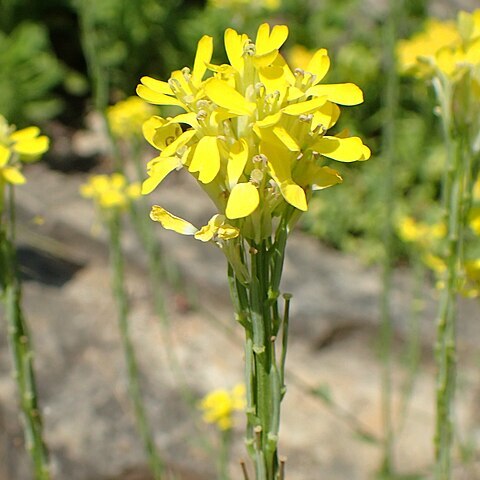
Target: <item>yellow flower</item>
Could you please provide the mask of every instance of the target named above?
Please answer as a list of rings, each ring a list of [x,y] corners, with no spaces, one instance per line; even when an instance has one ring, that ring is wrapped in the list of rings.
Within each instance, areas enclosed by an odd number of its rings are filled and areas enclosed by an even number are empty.
[[[139,197],[141,193],[141,189],[140,184],[136,182],[129,184],[124,176],[118,173],[110,175],[96,175],[91,177],[86,184],[81,185],[80,190],[81,194],[86,198],[92,198],[97,205],[103,209],[123,209],[127,207],[132,200]]]
[[[281,1],[279,0],[260,0],[256,2],[252,2],[251,0],[209,0],[209,5],[215,8],[246,8],[250,7],[265,8],[269,10],[276,10],[280,7]]]
[[[20,171],[18,166],[13,166],[9,165],[9,160],[11,156],[10,149],[0,144],[0,184],[2,178],[4,182],[12,184],[22,184],[26,182],[26,179]]]
[[[245,386],[240,384],[235,386],[232,390],[218,389],[211,392],[204,397],[199,403],[199,407],[203,412],[203,418],[206,423],[213,423],[217,425],[220,430],[228,430],[232,428],[233,424],[233,415],[235,411],[244,411],[246,407],[245,392]]]
[[[339,105],[356,105],[363,101],[362,91],[353,83],[335,84],[321,84],[331,65],[326,49],[320,49],[311,56],[304,69],[291,70],[279,51],[288,36],[288,27],[280,25],[272,27],[265,23],[259,27],[254,44],[246,35],[227,28],[224,38],[229,64],[212,65],[213,42],[210,36],[203,36],[198,43],[193,69],[186,68],[173,72],[168,82],[143,77],[136,93],[148,102],[160,105],[176,105],[185,111],[172,118],[153,117],[145,123],[143,129],[145,137],[161,153],[147,165],[148,179],[144,182],[142,192],[146,194],[154,190],[171,171],[184,168],[195,177],[217,207],[222,222],[229,221],[227,229],[234,228],[247,238],[263,239],[270,234],[274,220],[290,205],[301,211],[308,210],[308,200],[313,192],[342,182],[339,172],[324,164],[326,159],[347,162],[366,160],[370,157],[370,151],[359,137],[349,137],[345,131],[332,136],[326,132],[337,123],[340,113]],[[191,234],[192,229],[180,223],[177,218],[157,206],[152,218],[179,233]],[[208,225],[195,234],[196,239],[205,240]],[[211,239],[229,237],[216,231]]]
[[[26,162],[31,162],[39,159],[41,155],[47,151],[49,146],[49,141],[48,137],[41,135],[38,127],[32,126],[16,131],[14,126],[9,125],[4,117],[0,115],[0,180],[12,184],[22,184],[26,182],[25,178],[21,172],[21,161]]]
[[[428,249],[437,241],[445,237],[446,233],[446,226],[442,223],[429,224],[417,221],[411,217],[403,217],[399,223],[398,229],[398,233],[401,239],[406,242],[416,243],[420,246]]]
[[[478,70],[480,64],[480,9],[472,13],[460,12],[456,22],[431,19],[426,22],[424,31],[415,35],[411,39],[399,41],[397,52],[400,66],[405,71],[414,72],[417,76],[426,77],[434,75],[438,72],[456,81],[460,79],[466,71]],[[477,72],[473,81],[478,83],[478,71]]]
[[[154,108],[150,105],[137,97],[128,97],[128,98],[115,104],[107,109],[107,117],[112,133],[117,137],[130,137],[138,135],[144,122],[155,113]]]

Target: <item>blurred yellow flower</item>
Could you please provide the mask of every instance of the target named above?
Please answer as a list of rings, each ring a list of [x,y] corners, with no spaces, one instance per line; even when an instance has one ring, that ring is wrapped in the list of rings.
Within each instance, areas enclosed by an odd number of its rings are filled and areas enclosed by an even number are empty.
[[[265,8],[269,10],[277,10],[281,4],[281,0],[209,0],[209,5],[215,8],[233,8],[231,9],[242,7],[261,8]]]
[[[112,133],[117,137],[127,137],[138,136],[144,122],[155,113],[155,109],[150,105],[138,97],[133,96],[118,102],[114,105],[107,108],[107,117]]]
[[[233,415],[235,411],[244,411],[246,407],[245,388],[244,384],[240,384],[235,386],[232,390],[221,389],[217,389],[207,394],[199,403],[199,409],[203,411],[203,420],[207,423],[212,423],[217,425],[220,430],[230,430],[233,426]]]
[[[133,199],[138,198],[141,194],[141,188],[139,182],[129,183],[123,174],[115,173],[111,175],[96,175],[91,177],[86,184],[81,185],[80,190],[81,195],[87,198],[92,198],[97,205],[103,209],[125,209]]]
[[[320,83],[329,70],[330,59],[325,49],[316,50],[303,69],[298,68],[292,71],[279,51],[288,36],[288,28],[283,25],[270,26],[265,23],[259,27],[255,42],[230,28],[225,31],[224,42],[230,64],[212,65],[213,41],[209,36],[202,37],[198,43],[193,69],[185,68],[172,73],[168,83],[144,76],[136,91],[140,97],[153,104],[179,106],[184,112],[172,118],[153,117],[144,124],[144,137],[161,153],[147,165],[148,179],[144,182],[142,193],[151,193],[171,171],[184,168],[193,175],[217,207],[220,215],[213,223],[226,219],[230,222],[227,228],[236,228],[245,237],[260,240],[270,235],[274,221],[290,206],[305,212],[312,192],[341,183],[342,179],[338,172],[325,164],[325,158],[343,162],[361,161],[370,158],[370,151],[360,138],[341,132],[336,135],[327,135],[327,131],[335,125],[340,115],[339,105],[357,105],[363,101],[362,91],[353,83],[335,84]],[[166,227],[181,233],[191,232],[160,207],[155,207],[157,214],[151,216]],[[202,241],[207,237],[202,233],[195,236]]]
[[[442,223],[429,224],[417,221],[411,217],[408,216],[401,219],[398,226],[398,233],[402,241],[416,243],[425,248],[430,248],[434,242],[445,237],[446,233],[446,226]]]
[[[477,70],[480,63],[480,9],[472,13],[460,12],[458,16],[457,22],[430,19],[426,22],[424,31],[415,35],[410,40],[403,40],[398,43],[397,53],[400,67],[405,71],[412,72],[421,77],[426,77],[434,75],[436,71],[455,80],[460,79],[466,71]],[[476,71],[476,80],[478,84],[478,71]]]
[[[21,162],[32,162],[38,160],[42,154],[48,150],[49,144],[49,138],[40,134],[40,129],[34,126],[28,127],[17,131],[14,126],[9,125],[5,118],[0,115],[0,181],[12,184],[22,184],[26,182],[25,178],[21,172]]]

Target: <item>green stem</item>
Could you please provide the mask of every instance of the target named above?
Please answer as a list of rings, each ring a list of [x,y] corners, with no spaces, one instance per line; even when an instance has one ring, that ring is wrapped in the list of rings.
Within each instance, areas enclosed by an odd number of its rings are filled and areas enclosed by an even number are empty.
[[[385,40],[384,65],[386,76],[386,84],[384,100],[384,111],[385,121],[382,134],[385,169],[383,180],[384,227],[383,232],[384,255],[382,277],[382,290],[380,304],[381,325],[380,330],[380,354],[382,362],[381,389],[381,395],[383,434],[383,458],[380,474],[385,475],[391,475],[394,471],[394,430],[392,408],[392,364],[393,326],[391,312],[391,299],[394,253],[393,248],[394,184],[396,148],[396,119],[398,108],[398,89],[399,81],[396,73],[395,50],[399,20],[402,10],[402,0],[391,0],[389,12],[384,33]]]
[[[244,261],[246,257],[242,251],[241,257],[249,271],[249,283],[245,284],[235,277],[234,269],[230,264],[228,271],[230,289],[237,320],[245,329],[245,368],[247,399],[247,449],[254,463],[256,480],[278,480],[282,470],[278,457],[277,448],[280,423],[280,405],[285,392],[285,366],[287,346],[289,296],[285,300],[285,311],[282,319],[279,314],[278,301],[280,295],[278,291],[282,271],[289,216],[288,211],[278,226],[274,243],[269,238],[259,242],[249,241],[249,262]],[[281,330],[281,356],[277,359],[275,343]]]
[[[155,480],[160,480],[164,471],[163,463],[156,449],[152,433],[147,418],[146,411],[141,394],[139,379],[139,371],[132,341],[130,337],[128,319],[128,312],[129,308],[124,283],[124,265],[122,251],[121,252],[120,218],[118,212],[112,211],[109,220],[109,228],[111,255],[112,281],[113,291],[117,306],[118,321],[122,345],[127,366],[128,383],[130,396],[134,407],[134,411],[138,429],[143,442],[148,459],[150,467],[154,476]]]
[[[15,209],[13,191],[13,187],[9,187],[10,197],[8,203],[9,217],[6,223],[7,227],[0,230],[0,244],[1,254],[3,258],[1,262],[5,269],[3,275],[5,312],[7,323],[7,334],[13,361],[14,375],[19,393],[26,445],[32,461],[36,480],[47,480],[51,478],[49,468],[48,450],[43,439],[43,426],[38,401],[34,367],[34,356],[27,324],[21,305],[21,286],[18,276],[14,237],[15,239]]]
[[[439,76],[434,84],[439,102],[447,152],[447,163],[443,189],[445,213],[445,222],[447,226],[447,244],[445,253],[446,269],[440,300],[437,324],[437,337],[435,349],[437,366],[436,393],[435,456],[435,480],[451,480],[451,460],[454,432],[453,417],[456,377],[456,336],[457,296],[459,280],[459,269],[463,263],[463,241],[472,179],[472,167],[470,147],[463,128],[455,128],[453,120],[453,99],[452,88],[449,80]]]
[[[221,432],[221,439],[220,452],[218,458],[218,476],[219,480],[229,480],[230,476],[228,470],[229,461],[232,442],[232,429],[228,429]]]

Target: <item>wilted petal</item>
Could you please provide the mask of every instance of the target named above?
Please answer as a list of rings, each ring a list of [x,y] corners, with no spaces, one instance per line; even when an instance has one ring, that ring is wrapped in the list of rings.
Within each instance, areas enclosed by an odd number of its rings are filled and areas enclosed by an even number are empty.
[[[337,104],[350,106],[359,104],[363,102],[363,92],[358,86],[352,83],[344,83],[342,84],[326,84],[316,85],[307,90],[306,94],[316,96],[325,96],[328,100]]]
[[[145,195],[151,193],[163,180],[167,175],[175,169],[181,167],[181,161],[176,157],[158,157],[152,161],[152,162],[148,172],[149,177],[143,182],[142,187],[141,193]]]
[[[257,207],[260,201],[258,190],[252,183],[238,183],[232,190],[228,199],[225,213],[227,218],[232,219],[236,219],[245,217],[251,214]]]
[[[165,229],[172,230],[178,233],[185,235],[193,235],[199,230],[194,226],[185,220],[178,217],[172,214],[161,207],[157,205],[154,205],[150,213],[150,218],[155,221],[159,222]]]
[[[363,144],[362,140],[358,137],[341,138],[337,137],[325,136],[316,141],[312,148],[320,154],[338,161],[347,162],[366,160],[370,157],[370,149]]]
[[[189,167],[189,171],[194,173],[199,171],[199,181],[206,184],[212,182],[220,170],[220,153],[217,138],[213,136],[203,136],[196,146],[194,151],[192,160]]]

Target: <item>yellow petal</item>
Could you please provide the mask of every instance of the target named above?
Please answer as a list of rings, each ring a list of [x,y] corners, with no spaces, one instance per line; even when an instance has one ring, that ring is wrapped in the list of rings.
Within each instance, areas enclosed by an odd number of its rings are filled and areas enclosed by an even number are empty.
[[[319,83],[324,77],[328,71],[330,67],[330,60],[326,49],[319,49],[313,56],[310,61],[306,69],[306,71],[315,75],[314,84]]]
[[[194,173],[199,171],[199,181],[206,184],[210,183],[217,175],[220,169],[220,152],[216,137],[212,136],[203,136],[196,146],[191,163],[190,162],[189,171]]]
[[[262,120],[255,122],[255,126],[262,128],[270,127],[276,124],[280,121],[282,114],[282,112],[278,112],[275,114],[269,115]]]
[[[229,155],[227,166],[227,178],[228,184],[231,189],[236,185],[244,170],[248,159],[249,150],[248,149],[248,145],[245,139],[242,138],[233,144],[230,150]]]
[[[328,100],[337,104],[350,106],[353,105],[357,105],[363,102],[363,92],[359,87],[352,83],[346,83],[342,84],[334,84],[316,85],[307,90],[306,94],[316,96],[325,96]]]
[[[306,101],[292,104],[287,106],[282,109],[282,112],[289,115],[293,115],[297,116],[299,115],[312,113],[321,107],[327,101],[326,97],[320,97],[310,100]]]
[[[316,151],[325,156],[338,161],[347,162],[366,160],[370,157],[370,152],[369,148],[365,146],[359,137],[340,138],[336,137],[324,136],[316,141],[312,148]]]
[[[7,163],[10,157],[10,150],[6,147],[5,146],[0,144],[0,168],[5,166]]]
[[[305,186],[311,186],[313,190],[320,190],[337,184],[342,183],[343,179],[337,171],[327,166],[320,167],[313,163],[309,163],[300,173],[295,175],[294,180],[300,185]]]
[[[265,86],[267,93],[272,93],[273,91],[277,91],[281,93],[280,98],[284,95],[288,86],[288,83],[285,77],[283,68],[279,66],[268,65],[270,66],[261,67],[258,72],[261,81]]]
[[[0,170],[0,173],[8,183],[16,185],[23,184],[27,181],[26,180],[22,173],[16,168],[12,167],[5,167]]]
[[[307,211],[308,207],[305,193],[303,189],[298,185],[293,183],[284,183],[280,184],[280,189],[283,196],[287,202],[298,209],[303,211]]]
[[[35,126],[31,126],[14,132],[10,135],[10,139],[15,142],[32,139],[36,137],[40,134],[40,130],[39,128]]]
[[[270,52],[274,50],[278,50],[284,43],[288,36],[288,27],[284,25],[275,25],[270,33],[270,27],[268,23],[263,23],[258,29],[255,43],[256,47],[256,55],[260,56]]]
[[[273,128],[273,132],[276,136],[289,150],[294,152],[296,151],[300,151],[300,147],[292,136],[288,132],[284,127],[276,126]]]
[[[136,90],[137,95],[144,99],[146,101],[153,104],[162,105],[170,105],[179,106],[185,108],[184,104],[176,98],[156,91],[144,85],[138,84]]]
[[[172,214],[161,207],[157,205],[154,205],[150,213],[150,218],[155,221],[159,222],[165,229],[172,230],[178,233],[185,235],[193,235],[199,230],[194,226],[185,220],[178,217]]]
[[[224,39],[225,47],[230,64],[239,72],[242,73],[244,68],[244,61],[243,57],[244,51],[244,47],[248,39],[247,35],[243,34],[242,35],[238,34],[234,29],[229,28],[225,30]]]
[[[207,65],[211,60],[212,55],[213,51],[213,38],[205,34],[198,42],[197,48],[192,74],[192,81],[197,85],[200,83],[207,69]]]
[[[183,123],[189,125],[193,128],[195,129],[199,129],[200,128],[197,120],[197,113],[193,112],[188,113],[180,114],[172,118],[168,121],[168,124],[176,123],[178,124]]]
[[[291,175],[291,169],[290,152],[280,148],[278,146],[266,143],[261,143],[261,152],[266,155],[268,162],[268,166],[269,172],[275,182],[278,186],[285,200],[293,206],[303,211],[308,209],[305,192],[301,187],[293,182]]]
[[[149,177],[143,182],[142,187],[141,193],[144,195],[151,193],[163,180],[167,175],[175,169],[181,167],[180,160],[176,157],[157,157],[158,161],[152,164],[148,172]]]
[[[154,147],[153,140],[157,127],[158,128],[162,127],[167,121],[158,116],[153,116],[145,121],[142,126],[142,131],[145,139]]]
[[[23,155],[35,157],[44,153],[48,150],[49,145],[49,141],[48,137],[44,136],[39,136],[39,137],[27,139],[27,138],[17,141],[13,146],[13,150],[17,152],[18,154]]]
[[[196,130],[186,130],[163,150],[161,154],[164,157],[168,157],[174,155],[178,149],[182,147],[188,143],[196,134]]]
[[[228,199],[225,213],[227,218],[232,219],[236,219],[245,217],[251,214],[257,207],[260,200],[258,190],[252,183],[238,183],[232,190]]]
[[[157,80],[151,77],[145,76],[140,79],[141,83],[153,91],[167,95],[173,96],[174,94],[168,82]]]
[[[227,83],[216,78],[213,78],[206,81],[205,86],[205,91],[208,97],[216,104],[237,115],[251,115],[255,109],[255,104],[246,100],[241,93],[228,85]]]
[[[340,115],[340,108],[334,103],[330,102],[326,102],[325,104],[313,113],[313,118],[311,126],[313,131],[318,125],[322,125],[325,130],[329,129],[335,125]]]

